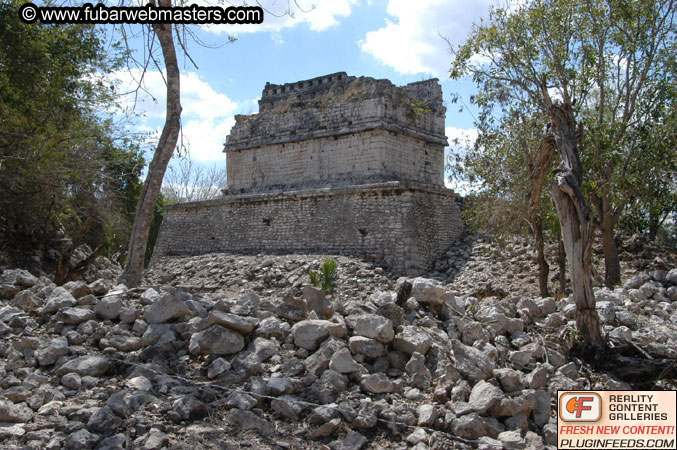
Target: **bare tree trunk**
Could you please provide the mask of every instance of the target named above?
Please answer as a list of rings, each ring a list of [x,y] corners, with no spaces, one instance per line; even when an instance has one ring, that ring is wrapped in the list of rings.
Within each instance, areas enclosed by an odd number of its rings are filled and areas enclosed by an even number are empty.
[[[541,297],[549,297],[548,282],[549,267],[545,257],[544,248],[543,225],[541,216],[539,212],[539,202],[545,177],[551,165],[555,146],[552,137],[545,137],[539,146],[538,158],[536,166],[532,168],[530,176],[531,180],[531,188],[529,206],[529,224],[533,235],[536,241],[538,254],[537,258],[539,273],[539,289]]]
[[[551,191],[561,227],[564,244],[568,260],[574,300],[577,307],[576,320],[578,330],[583,336],[583,351],[589,356],[600,355],[599,350],[604,348],[599,319],[595,306],[595,298],[592,288],[591,265],[591,255],[593,236],[593,224],[590,217],[590,210],[583,197],[581,188],[582,172],[578,151],[574,116],[570,105],[566,103],[560,107],[548,102],[551,124],[551,131],[559,150],[561,162],[555,174]]]
[[[607,175],[604,175],[601,184],[601,191],[599,195],[593,192],[592,199],[592,203],[595,207],[599,221],[598,223],[601,233],[603,253],[605,262],[605,284],[609,289],[621,283],[621,276],[618,252],[614,237],[614,228],[620,217],[623,208],[619,207],[613,208],[611,199],[610,186]],[[611,169],[607,168],[605,173]]]
[[[163,177],[176,145],[180,128],[180,117],[182,108],[180,102],[180,76],[172,34],[171,24],[154,24],[153,29],[161,45],[166,71],[167,93],[166,120],[155,152],[149,167],[147,176],[136,211],[135,219],[129,243],[126,265],[119,281],[131,288],[140,285],[143,275],[144,259],[150,227],[152,221],[155,205],[161,188]],[[160,6],[171,6],[170,0],[160,0]]]
[[[566,291],[566,256],[563,239],[562,238],[561,231],[558,231],[558,256],[557,260],[559,269],[559,293],[564,295]]]
[[[539,271],[539,276],[538,276],[540,296],[543,297],[549,297],[548,282],[549,266],[545,257],[544,248],[544,241],[542,223],[541,217],[539,215],[534,226],[534,236],[536,240],[538,254],[537,258]]]
[[[602,224],[601,231],[602,245],[605,262],[605,284],[608,288],[612,288],[620,283],[621,280],[620,265],[617,247],[615,242],[614,235],[613,226],[606,225],[607,220],[604,220]]]

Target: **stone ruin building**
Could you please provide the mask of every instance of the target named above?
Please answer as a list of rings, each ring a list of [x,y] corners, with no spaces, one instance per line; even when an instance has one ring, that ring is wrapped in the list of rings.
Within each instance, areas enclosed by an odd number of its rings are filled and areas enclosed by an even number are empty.
[[[223,197],[209,201],[179,204],[168,206],[154,252],[154,258],[219,252],[252,254],[263,253],[317,253],[353,255],[379,263],[400,274],[417,275],[430,269],[435,259],[447,251],[463,230],[454,192],[444,187],[445,110],[441,87],[435,78],[398,87],[387,80],[350,76],[342,72],[312,79],[279,85],[267,83],[260,98],[258,114],[238,115],[225,145],[227,160],[227,185]]]

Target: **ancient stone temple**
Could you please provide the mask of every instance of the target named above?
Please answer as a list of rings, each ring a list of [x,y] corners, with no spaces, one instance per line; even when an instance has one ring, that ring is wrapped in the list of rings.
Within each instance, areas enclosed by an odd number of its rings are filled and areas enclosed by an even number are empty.
[[[168,207],[155,248],[154,258],[215,252],[244,253],[321,253],[359,256],[384,265],[401,274],[416,275],[429,270],[435,259],[451,247],[463,228],[453,191],[444,188],[445,109],[440,85],[435,78],[398,87],[386,80],[349,76],[342,72],[283,85],[265,84],[257,114],[238,116],[224,147],[227,157],[227,184],[223,197],[212,201],[180,204]]]

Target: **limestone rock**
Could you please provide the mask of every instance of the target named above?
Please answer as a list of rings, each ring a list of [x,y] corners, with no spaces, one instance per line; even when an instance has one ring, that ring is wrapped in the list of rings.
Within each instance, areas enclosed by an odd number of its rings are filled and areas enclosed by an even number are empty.
[[[497,404],[503,399],[504,395],[502,390],[494,385],[483,380],[479,380],[475,385],[470,393],[469,402],[475,409],[477,413],[482,414]]]
[[[191,311],[178,293],[168,294],[146,307],[143,315],[143,319],[150,324],[164,323],[190,315]]]
[[[66,448],[74,450],[88,450],[93,448],[100,439],[101,436],[91,433],[84,428],[72,433],[67,437],[66,442]]]
[[[15,404],[7,399],[0,397],[0,422],[23,423],[30,421],[33,416],[33,410],[24,403]]]
[[[294,343],[298,346],[308,350],[315,350],[319,344],[330,335],[341,337],[345,336],[346,332],[346,328],[344,324],[339,324],[325,320],[304,320],[295,324],[291,329],[291,333],[294,339]]]
[[[329,365],[329,368],[336,371],[340,373],[352,373],[360,371],[362,367],[353,359],[350,350],[347,348],[343,348],[332,355]]]
[[[394,336],[393,325],[390,320],[380,315],[372,314],[362,314],[358,315],[353,315],[346,317],[346,324],[353,329],[353,333],[356,335],[374,339],[383,343],[387,343],[393,340]]]
[[[334,312],[334,311],[321,289],[306,284],[301,290],[309,308],[316,313],[319,319],[327,320],[331,318]]]
[[[352,336],[349,340],[349,349],[354,354],[361,354],[369,358],[377,358],[386,355],[386,350],[383,344],[373,339],[362,336]]]
[[[81,376],[87,376],[100,377],[108,371],[111,365],[111,363],[108,358],[102,356],[90,355],[85,355],[66,362],[57,369],[55,373],[58,376],[62,376],[68,373],[73,372]]]
[[[403,326],[401,331],[395,337],[393,341],[393,346],[395,349],[411,355],[415,352],[425,355],[432,344],[432,340],[428,335],[424,329],[414,326]]]
[[[222,325],[243,334],[247,334],[250,332],[256,327],[258,320],[254,318],[238,316],[234,314],[226,313],[216,310],[214,310],[209,313],[207,320],[209,326],[217,324],[218,325]]]
[[[270,422],[258,416],[250,411],[245,411],[237,409],[234,409],[229,412],[227,421],[243,430],[255,430],[265,435],[271,435],[275,433],[275,428]]]
[[[108,294],[96,303],[94,307],[94,312],[103,319],[114,320],[119,318],[120,312],[123,306],[121,298],[119,293],[117,291]]]
[[[360,382],[360,385],[365,392],[376,394],[387,393],[393,392],[397,389],[395,384],[385,374],[381,373],[374,374],[363,376]]]
[[[412,287],[411,296],[416,298],[419,303],[424,304],[428,304],[438,306],[443,304],[446,299],[446,291],[440,283],[434,280],[419,277],[412,280],[411,283]]]
[[[193,354],[201,354],[206,355],[210,354],[223,355],[233,354],[242,350],[245,344],[242,335],[228,328],[218,325],[213,325],[205,330],[192,335],[189,346],[189,351]]]
[[[206,404],[196,398],[192,395],[187,395],[173,402],[172,409],[178,413],[183,420],[191,421],[200,419],[206,416],[208,411]]]
[[[122,424],[122,419],[112,412],[111,407],[105,406],[98,409],[91,416],[87,423],[87,427],[94,432],[101,433],[114,431]]]
[[[68,307],[72,307],[77,305],[77,300],[72,295],[72,294],[62,287],[56,287],[49,296],[44,307],[39,312],[40,315],[51,314]]]

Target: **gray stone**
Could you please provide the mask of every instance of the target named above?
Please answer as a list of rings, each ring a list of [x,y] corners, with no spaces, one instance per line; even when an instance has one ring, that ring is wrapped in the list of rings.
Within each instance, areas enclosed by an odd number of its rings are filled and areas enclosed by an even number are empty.
[[[142,304],[147,305],[149,305],[160,299],[160,295],[156,290],[152,288],[149,288],[143,292],[140,296],[140,300]]]
[[[362,368],[352,357],[350,350],[347,348],[343,348],[338,351],[332,355],[329,365],[329,368],[336,371],[340,373],[350,373],[359,372]]]
[[[271,316],[261,320],[254,331],[254,335],[266,338],[275,338],[282,340],[286,337],[289,331],[289,325],[285,322],[280,321],[277,317]]]
[[[30,290],[24,290],[17,293],[12,299],[10,303],[11,305],[19,308],[26,312],[32,312],[38,310],[39,304],[38,300]]]
[[[208,326],[215,325],[222,325],[243,334],[247,334],[253,330],[258,323],[258,319],[255,318],[239,316],[234,314],[222,312],[223,311],[212,310],[207,317]]]
[[[181,297],[180,293],[179,292],[172,294],[168,294],[150,304],[144,311],[143,318],[147,323],[152,324],[163,323],[190,316],[191,311]]]
[[[521,436],[520,432],[516,430],[511,430],[499,433],[498,439],[503,445],[505,449],[512,450],[522,449],[526,448],[526,442]]]
[[[207,415],[207,405],[193,396],[194,395],[186,395],[175,401],[172,406],[172,409],[178,413],[183,420],[190,421],[201,419]]]
[[[432,344],[432,340],[423,328],[412,326],[403,326],[401,331],[395,337],[393,341],[393,348],[408,354],[411,355],[415,352],[425,355]]]
[[[494,385],[483,380],[479,380],[475,385],[470,393],[469,402],[475,409],[477,413],[482,414],[496,405],[503,399],[504,395],[503,391]]]
[[[493,373],[496,378],[505,392],[510,392],[524,389],[528,384],[522,372],[509,368],[495,369]]]
[[[166,447],[169,443],[169,439],[167,435],[161,431],[156,428],[150,430],[144,443],[143,450],[160,450]]]
[[[252,396],[246,393],[238,391],[233,391],[224,401],[224,406],[231,408],[237,408],[243,410],[251,410],[258,403],[256,399]]]
[[[25,424],[18,423],[4,422],[0,422],[0,439],[17,439],[26,434]]]
[[[65,386],[70,389],[77,390],[82,386],[82,381],[81,376],[76,373],[69,373],[61,376],[61,383]]]
[[[437,411],[433,405],[429,404],[425,404],[418,406],[416,410],[418,418],[418,422],[417,422],[419,426],[430,427],[434,425],[435,421],[439,415]]]
[[[316,349],[319,344],[330,335],[341,337],[345,336],[347,330],[344,324],[338,324],[334,322],[323,320],[304,320],[297,323],[291,328],[291,332],[295,344],[300,347],[310,350]]]
[[[464,415],[453,420],[452,425],[452,430],[454,434],[467,439],[477,439],[486,436],[494,438],[498,437],[498,432],[488,419],[482,418],[475,413],[473,413]]]
[[[354,431],[350,431],[344,438],[334,441],[329,444],[329,448],[332,450],[359,450],[368,442],[366,438],[359,433]]]
[[[271,409],[284,418],[290,420],[298,420],[299,416],[306,407],[298,398],[290,395],[284,395],[271,401]]]
[[[541,389],[546,386],[548,373],[546,368],[539,365],[528,374],[527,374],[525,379],[527,386],[531,389]]]
[[[69,354],[68,338],[61,336],[58,337],[54,338],[44,344],[35,352],[35,356],[41,366],[46,366],[54,364],[58,359]]]
[[[316,313],[319,319],[323,319],[324,320],[329,319],[334,315],[334,311],[321,289],[308,285],[303,285],[302,292],[309,308]]]
[[[119,318],[120,312],[123,306],[120,294],[116,290],[112,293],[110,293],[97,302],[94,307],[94,312],[101,318],[109,320],[115,320]]]
[[[137,350],[142,347],[142,339],[135,336],[123,329],[111,329],[100,341],[98,346],[102,349],[108,347],[113,347],[118,350],[124,352],[129,352]]]
[[[394,392],[396,389],[396,385],[385,374],[381,373],[375,373],[377,374],[366,375],[361,378],[360,385],[363,390],[368,393],[377,394]]]
[[[24,403],[15,404],[7,399],[0,397],[0,422],[21,423],[25,423],[31,420],[33,413],[32,409]]]
[[[341,423],[341,418],[334,418],[322,424],[316,428],[311,429],[307,437],[312,440],[316,440],[324,438],[329,436],[335,432],[339,427]]]
[[[222,358],[218,358],[212,362],[209,367],[207,376],[211,379],[216,377],[222,374],[227,371],[231,369],[231,364],[226,360]]]
[[[91,430],[98,433],[108,433],[117,429],[122,424],[122,419],[112,412],[111,407],[105,406],[98,409],[91,416],[86,426]]]
[[[454,352],[454,357],[456,361],[456,368],[465,378],[474,383],[481,380],[491,377],[495,368],[495,363],[483,352],[473,347],[467,346],[456,340],[452,340],[452,344]]]
[[[290,394],[294,392],[294,384],[289,378],[285,377],[281,377],[272,377],[268,380],[267,385],[271,395],[277,396],[286,394]]]
[[[138,376],[130,379],[125,383],[126,387],[133,390],[148,391],[152,391],[152,383],[149,379],[144,376]]]
[[[599,302],[599,300],[596,304],[596,309],[598,313],[601,324],[613,324],[615,321],[615,306],[613,302],[605,301]]]
[[[371,338],[383,343],[388,343],[393,340],[394,336],[393,324],[390,320],[380,315],[374,314],[362,314],[358,315],[353,315],[346,317],[346,324],[351,328],[352,328],[355,335]]]
[[[416,298],[417,301],[422,304],[428,304],[438,306],[443,304],[446,299],[446,291],[442,285],[437,281],[419,277],[411,280],[412,289],[411,296]]]
[[[349,349],[354,354],[361,354],[369,358],[377,358],[385,355],[386,351],[385,346],[381,343],[373,339],[361,336],[352,336],[349,340]]]
[[[108,371],[111,365],[110,361],[107,357],[92,355],[85,355],[66,362],[57,369],[55,373],[58,376],[62,376],[68,373],[73,372],[81,376],[87,376],[100,377]]]
[[[127,440],[124,434],[120,433],[117,434],[104,439],[96,446],[95,450],[124,450],[130,447],[127,444]]]
[[[425,358],[420,352],[414,352],[405,367],[405,369],[410,378],[412,386],[424,390],[428,389],[431,385],[432,381],[432,377],[430,372],[425,365]]]
[[[429,439],[429,435],[428,434],[424,429],[419,427],[414,430],[411,434],[406,437],[407,442],[408,442],[413,445],[415,445],[421,442],[425,441]]]
[[[91,433],[84,428],[70,434],[67,438],[65,443],[68,450],[88,450],[93,448],[100,439],[101,436]]]
[[[637,289],[643,284],[651,278],[649,274],[643,273],[639,273],[625,282],[623,286],[626,289]]]
[[[52,314],[65,308],[77,305],[77,301],[72,294],[62,287],[59,286],[54,289],[47,299],[45,306],[39,311],[39,315]]]
[[[192,354],[198,354],[207,355],[211,354],[222,355],[233,354],[241,351],[244,347],[244,339],[240,334],[232,330],[219,325],[215,325],[205,330],[194,334],[190,339],[189,350]]]
[[[87,308],[63,308],[57,315],[57,319],[62,321],[67,324],[76,325],[86,321],[91,320],[95,318],[95,313],[91,310]]]
[[[233,409],[228,413],[227,421],[243,430],[255,430],[265,435],[271,435],[275,433],[275,428],[270,422],[258,416],[252,412],[238,409]]]
[[[305,359],[303,363],[307,372],[314,375],[319,376],[321,375],[323,371],[327,369],[334,353],[345,347],[345,342],[334,337],[330,337],[322,343],[317,351]]]
[[[535,403],[534,407],[532,411],[532,416],[537,426],[541,426],[545,425],[548,421],[550,417],[551,407],[550,400],[550,396],[548,392],[543,390],[535,390]]]

